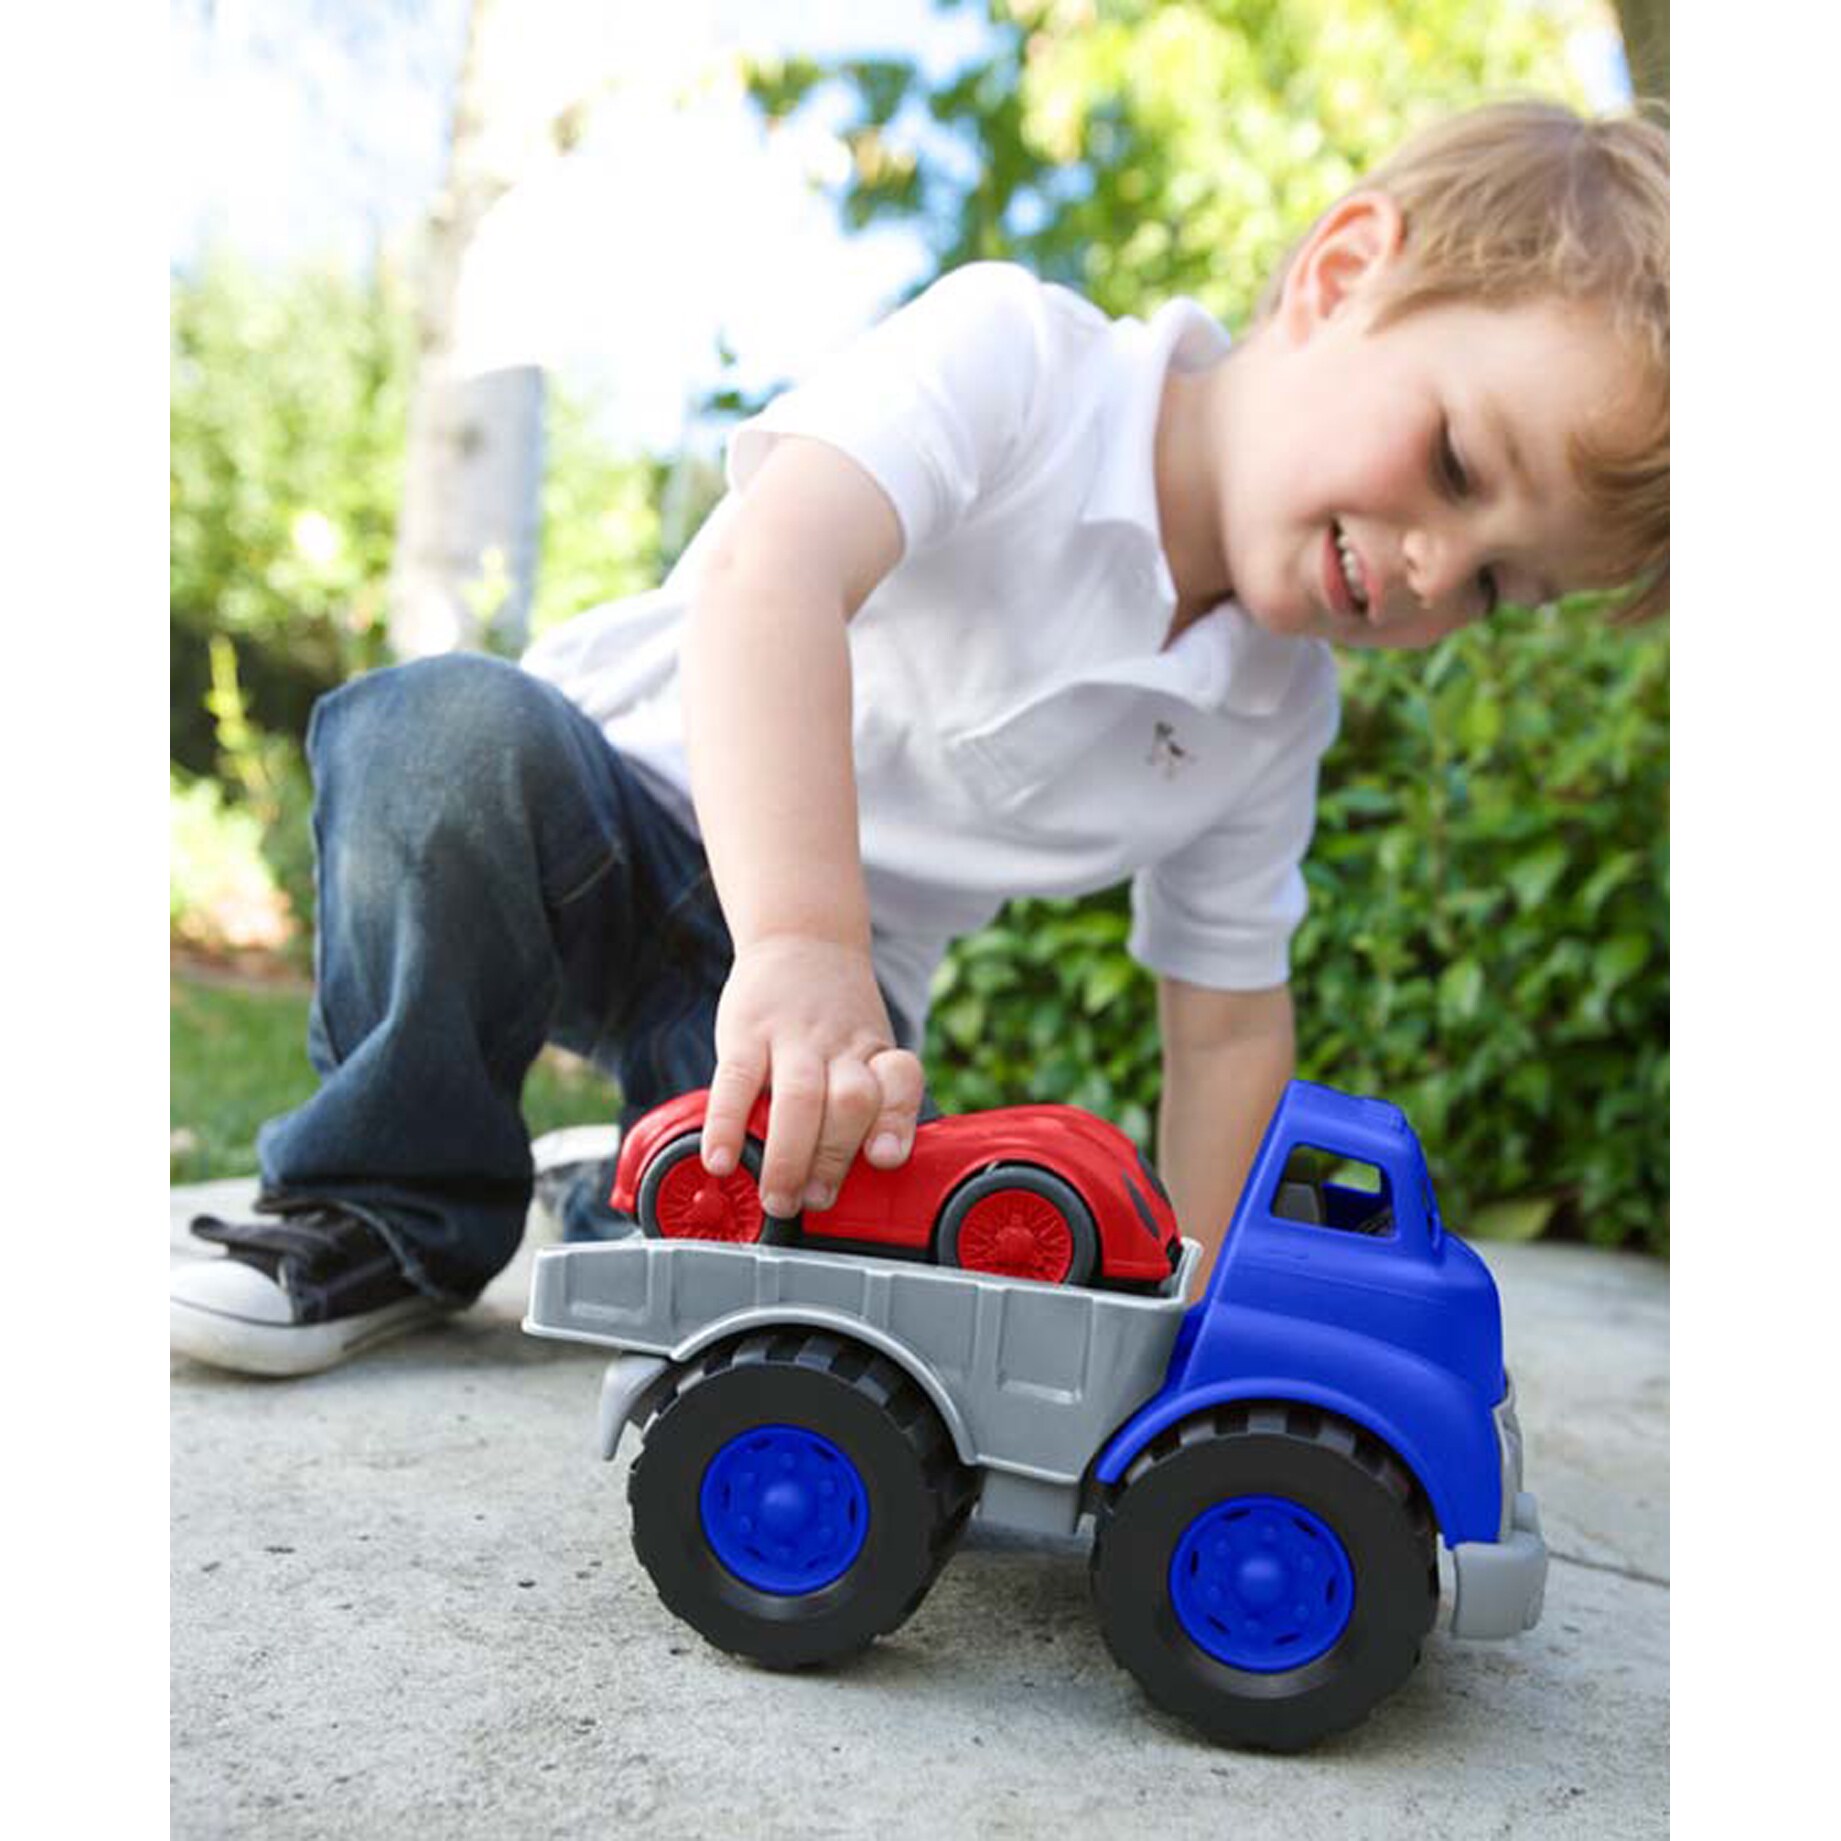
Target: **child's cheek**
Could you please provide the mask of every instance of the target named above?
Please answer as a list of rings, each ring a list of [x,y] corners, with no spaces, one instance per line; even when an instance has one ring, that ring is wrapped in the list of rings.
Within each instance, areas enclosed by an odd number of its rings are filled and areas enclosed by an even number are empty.
[[[1345,477],[1351,510],[1390,520],[1406,515],[1424,486],[1425,474],[1417,432],[1394,427],[1376,427],[1346,455]]]

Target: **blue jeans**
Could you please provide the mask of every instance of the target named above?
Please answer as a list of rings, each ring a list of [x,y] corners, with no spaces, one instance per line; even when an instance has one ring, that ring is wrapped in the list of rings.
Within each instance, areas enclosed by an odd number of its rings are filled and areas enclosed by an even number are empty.
[[[554,688],[499,660],[456,654],[374,672],[323,698],[308,730],[318,868],[316,983],[307,1050],[322,1085],[300,1109],[265,1124],[257,1140],[266,1201],[348,1203],[380,1227],[414,1285],[437,1299],[468,1302],[514,1254],[533,1186],[529,1142],[519,1103],[524,1076],[546,1040],[583,1053],[621,1083],[626,1119],[680,1091],[708,1084],[714,1067],[714,1010],[733,955],[701,845],[661,807],[602,733]]]

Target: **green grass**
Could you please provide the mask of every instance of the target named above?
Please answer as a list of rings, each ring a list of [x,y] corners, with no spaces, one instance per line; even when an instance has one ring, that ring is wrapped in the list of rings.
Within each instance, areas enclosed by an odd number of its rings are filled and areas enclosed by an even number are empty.
[[[256,1131],[264,1119],[303,1103],[317,1086],[305,1052],[308,993],[302,988],[227,984],[176,971],[171,982],[171,1181],[189,1183],[254,1173]],[[608,1122],[618,1114],[618,1090],[577,1057],[546,1050],[526,1081],[522,1104],[532,1136],[565,1125]]]

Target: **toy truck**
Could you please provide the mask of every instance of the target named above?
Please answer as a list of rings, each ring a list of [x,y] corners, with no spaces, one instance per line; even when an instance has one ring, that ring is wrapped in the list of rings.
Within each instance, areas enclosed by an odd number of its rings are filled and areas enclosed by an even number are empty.
[[[1504,1639],[1535,1624],[1547,1565],[1502,1350],[1498,1296],[1483,1262],[1442,1224],[1419,1141],[1397,1107],[1294,1080],[1269,1124],[1205,1295],[1186,1302],[1201,1250],[1191,1241],[1160,1289],[1140,1293],[1077,1287],[835,1251],[642,1237],[540,1251],[525,1329],[612,1349],[600,1407],[600,1450],[611,1459],[629,1422],[643,1435],[627,1484],[635,1548],[667,1606],[723,1650],[782,1668],[837,1660],[897,1628],[927,1594],[969,1517],[1021,1530],[1070,1535],[1092,1521],[1091,1583],[1106,1644],[1153,1701],[1219,1741],[1291,1751],[1356,1723],[1408,1677],[1439,1606],[1438,1540],[1452,1557],[1455,1636]]]

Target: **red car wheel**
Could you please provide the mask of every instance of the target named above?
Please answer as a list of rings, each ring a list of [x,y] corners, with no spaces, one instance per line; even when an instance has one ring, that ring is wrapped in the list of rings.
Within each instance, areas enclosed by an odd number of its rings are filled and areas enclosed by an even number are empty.
[[[693,1132],[671,1141],[649,1163],[639,1191],[638,1214],[642,1231],[650,1237],[717,1241],[740,1244],[781,1243],[791,1238],[794,1223],[766,1216],[759,1194],[760,1147],[752,1137],[745,1141],[739,1167],[724,1178],[711,1175],[701,1164],[701,1134]]]
[[[1084,1285],[1090,1281],[1097,1263],[1097,1233],[1089,1210],[1070,1186],[1048,1172],[1024,1166],[999,1166],[975,1175],[956,1192],[939,1220],[939,1263],[968,1270],[1053,1283]]]

